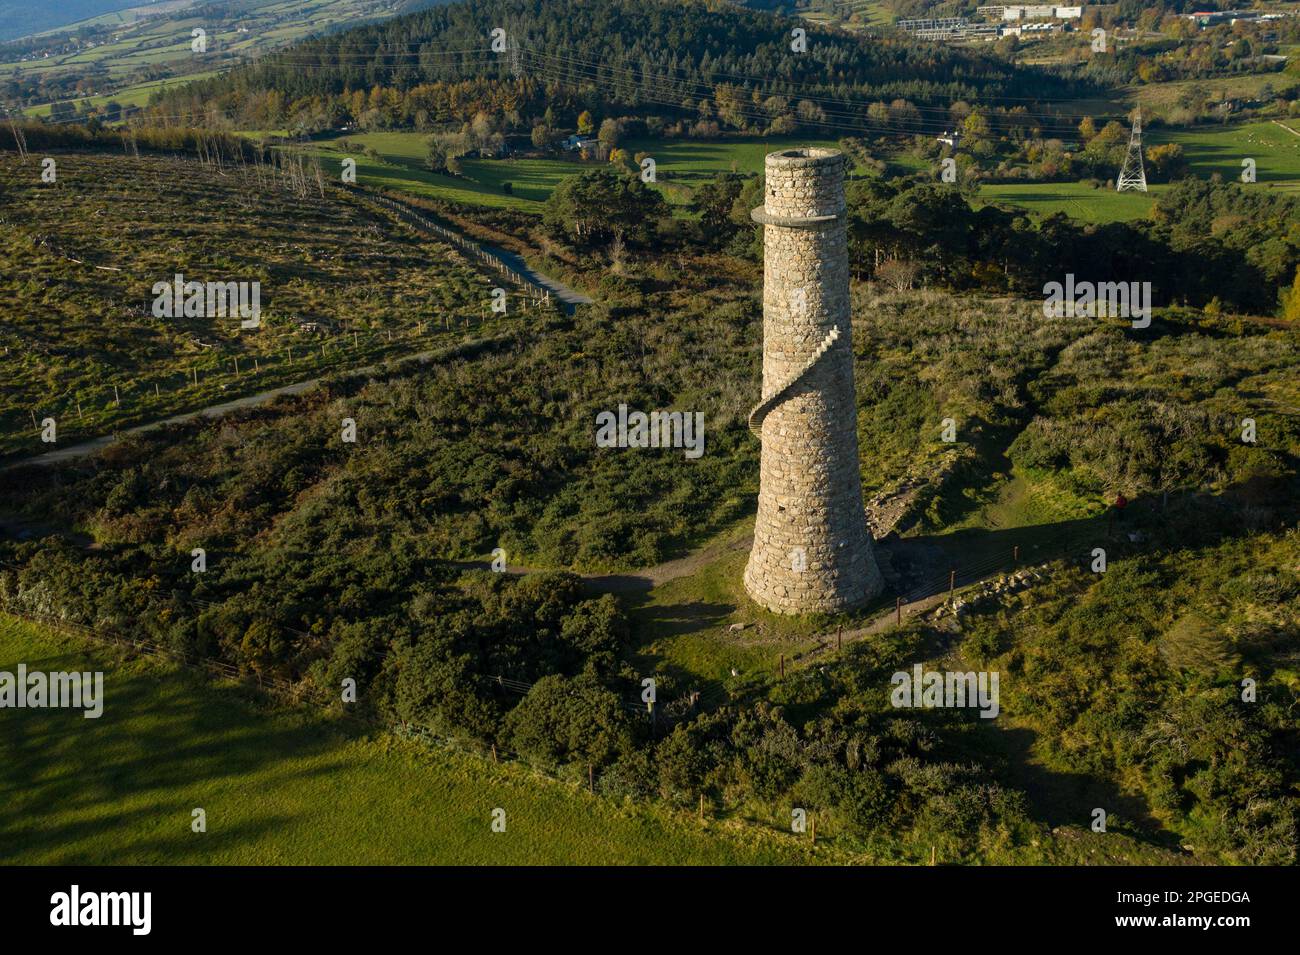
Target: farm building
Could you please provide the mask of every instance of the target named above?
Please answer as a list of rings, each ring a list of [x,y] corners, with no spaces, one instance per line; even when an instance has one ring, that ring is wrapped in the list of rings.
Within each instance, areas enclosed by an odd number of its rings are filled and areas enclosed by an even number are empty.
[[[562,143],[562,148],[568,151],[575,152],[595,147],[598,142],[596,137],[591,136],[569,135]]]

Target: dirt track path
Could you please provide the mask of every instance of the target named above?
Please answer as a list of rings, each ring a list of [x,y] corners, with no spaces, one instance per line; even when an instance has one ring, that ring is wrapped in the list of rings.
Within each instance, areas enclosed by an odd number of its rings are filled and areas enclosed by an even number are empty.
[[[129,428],[119,432],[64,447],[57,447],[41,454],[0,465],[0,470],[8,470],[29,465],[48,466],[87,456],[110,446],[125,437],[157,430],[170,425],[187,423],[202,418],[216,418],[237,410],[260,406],[282,396],[298,394],[317,386],[323,379],[316,377],[170,417]],[[426,361],[445,353],[449,349],[445,347],[390,359],[397,362]],[[375,364],[353,369],[339,369],[338,373],[349,375],[367,375],[379,372],[384,364]]]

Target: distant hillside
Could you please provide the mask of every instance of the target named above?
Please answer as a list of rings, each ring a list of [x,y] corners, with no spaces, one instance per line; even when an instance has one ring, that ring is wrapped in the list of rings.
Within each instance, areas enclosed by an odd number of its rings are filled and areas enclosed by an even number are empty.
[[[701,3],[651,0],[486,0],[438,7],[301,43],[282,54],[177,94],[173,113],[193,108],[192,95],[237,108],[251,91],[274,90],[288,100],[384,87],[405,91],[422,84],[474,81],[526,86],[518,108],[545,107],[551,88],[577,89],[590,107],[638,108],[646,104],[674,107],[710,95],[722,84],[765,96],[906,99],[918,103],[947,103],[960,97],[974,100],[1068,98],[1076,80],[1018,68],[983,52],[911,42],[900,38],[865,38],[738,7],[708,7]],[[519,41],[518,80],[512,74],[508,57],[490,51],[489,31],[500,26]],[[809,31],[807,52],[792,53],[790,29],[799,24]]]
[[[16,39],[31,34],[72,24],[82,20],[133,7],[149,5],[147,0],[62,0],[58,3],[34,3],[29,0],[0,0],[0,41]]]
[[[118,101],[138,105],[148,98],[137,95],[174,76],[197,73],[210,74],[304,38],[374,21],[446,0],[208,0],[161,0],[147,5],[117,4],[123,8],[77,20],[74,30],[66,24],[23,39],[11,40],[0,47],[0,104],[28,108],[64,101],[80,101],[138,88]],[[206,31],[207,50],[199,55],[191,47],[191,31],[198,26]],[[20,0],[0,0],[1,12]]]
[[[295,129],[307,134],[352,122],[366,129],[427,128],[484,114],[572,127],[583,109],[607,116],[642,116],[744,130],[774,122],[774,134],[802,127],[836,135],[865,128],[868,103],[890,104],[897,116],[869,122],[880,131],[933,136],[944,129],[953,100],[1010,106],[1097,93],[1085,80],[1012,64],[984,52],[895,38],[873,38],[743,8],[670,0],[486,0],[441,6],[305,41],[223,75],[171,90],[150,104],[159,119],[219,116],[239,129]],[[494,51],[490,33],[500,28],[512,46]],[[806,49],[792,49],[792,28],[806,29]]]

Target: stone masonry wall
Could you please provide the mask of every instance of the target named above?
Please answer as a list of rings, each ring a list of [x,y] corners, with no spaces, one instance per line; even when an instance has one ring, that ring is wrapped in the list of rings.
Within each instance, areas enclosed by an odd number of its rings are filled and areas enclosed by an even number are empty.
[[[759,502],[753,547],[744,577],[745,589],[756,602],[778,613],[836,612],[863,604],[880,593],[883,586],[866,523],[859,470],[852,352],[847,251],[844,218],[844,157],[836,150],[810,148],[775,152],[766,156],[765,226],[763,397],[767,398],[799,372],[833,328],[839,327],[839,338],[800,383],[763,420]],[[831,222],[807,223],[809,218],[835,216]]]

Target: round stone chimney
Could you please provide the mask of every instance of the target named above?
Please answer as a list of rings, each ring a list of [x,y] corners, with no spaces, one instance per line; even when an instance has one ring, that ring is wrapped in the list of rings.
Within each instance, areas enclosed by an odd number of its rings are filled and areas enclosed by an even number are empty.
[[[765,204],[751,214],[764,228],[764,317],[762,401],[750,413],[750,427],[762,441],[759,500],[754,542],[743,580],[754,601],[777,613],[837,612],[859,606],[880,594],[883,585],[866,522],[859,471],[845,222],[844,157],[837,149],[803,148],[773,152],[766,157]]]

